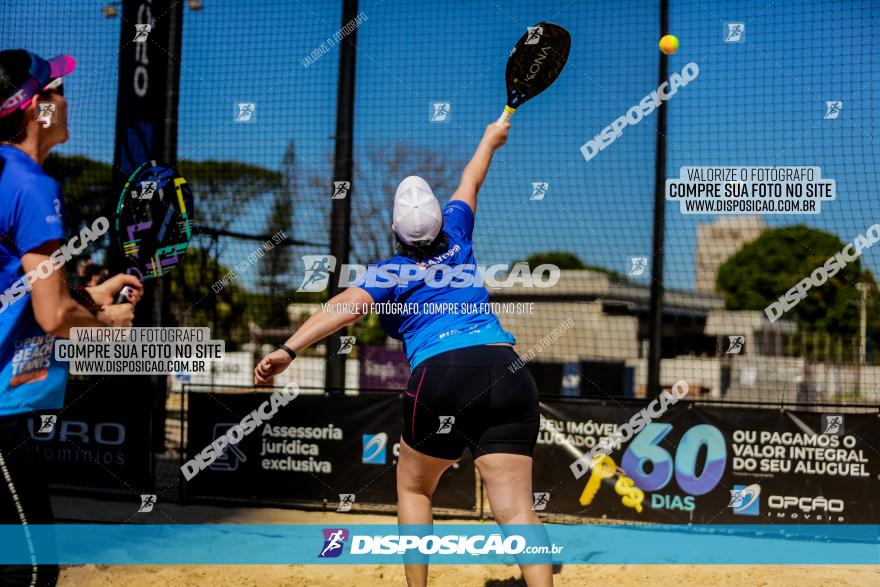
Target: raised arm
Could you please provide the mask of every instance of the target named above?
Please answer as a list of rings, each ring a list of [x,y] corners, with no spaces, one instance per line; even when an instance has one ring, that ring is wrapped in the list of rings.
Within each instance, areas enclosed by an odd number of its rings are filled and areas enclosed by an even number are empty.
[[[373,300],[369,293],[358,287],[350,287],[329,300],[323,308],[314,313],[291,336],[284,345],[298,354],[304,349],[332,334],[342,328],[357,321],[368,313]],[[275,376],[284,371],[293,359],[283,350],[279,349],[265,356],[257,365],[254,371],[256,385],[269,384]]]
[[[476,212],[477,202],[477,195],[486,177],[494,152],[506,143],[509,129],[512,124],[506,123],[498,127],[494,122],[487,126],[482,139],[470,161],[464,169],[459,186],[450,201],[459,200],[468,204],[472,211]]]

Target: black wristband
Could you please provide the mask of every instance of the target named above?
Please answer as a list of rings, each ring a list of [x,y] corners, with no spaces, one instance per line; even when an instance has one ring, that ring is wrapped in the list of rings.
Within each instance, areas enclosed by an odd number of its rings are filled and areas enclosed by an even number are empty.
[[[94,316],[99,312],[103,310],[102,306],[96,303],[84,286],[80,286],[70,290],[71,297],[78,303],[84,307]]]
[[[297,356],[297,354],[292,349],[285,345],[280,345],[279,349],[284,351],[290,356],[291,360],[295,360]]]

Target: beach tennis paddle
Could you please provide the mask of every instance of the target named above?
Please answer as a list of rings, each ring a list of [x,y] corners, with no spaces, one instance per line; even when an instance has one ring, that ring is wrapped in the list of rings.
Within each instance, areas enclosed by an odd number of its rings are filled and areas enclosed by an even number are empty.
[[[132,173],[122,190],[115,215],[115,226],[118,242],[125,259],[127,274],[135,275],[141,281],[161,277],[178,265],[187,249],[192,235],[193,198],[191,189],[185,179],[173,168],[153,160],[142,164]],[[126,286],[118,295],[116,304],[125,303],[131,290]]]
[[[511,119],[516,109],[548,88],[557,79],[566,63],[571,45],[570,34],[563,27],[547,22],[543,22],[528,28],[527,32],[522,36],[510,52],[506,68],[507,103],[501,116],[495,124],[500,125]]]

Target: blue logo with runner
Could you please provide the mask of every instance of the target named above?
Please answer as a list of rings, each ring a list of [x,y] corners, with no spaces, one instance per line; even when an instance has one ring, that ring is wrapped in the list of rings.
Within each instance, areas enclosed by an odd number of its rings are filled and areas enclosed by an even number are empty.
[[[342,528],[326,528],[322,530],[324,536],[323,547],[317,558],[335,558],[340,556],[344,549],[344,545],[349,536],[349,530]]]
[[[728,507],[732,508],[733,514],[757,516],[760,514],[759,507],[759,500],[761,489],[759,484],[753,484],[748,486],[742,485],[735,485],[731,491],[731,501]]]

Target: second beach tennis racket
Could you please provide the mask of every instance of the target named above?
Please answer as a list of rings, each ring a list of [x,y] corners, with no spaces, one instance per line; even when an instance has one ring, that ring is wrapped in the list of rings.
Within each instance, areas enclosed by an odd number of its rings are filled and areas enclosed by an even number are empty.
[[[132,173],[122,190],[115,215],[115,226],[118,242],[126,261],[126,273],[137,276],[140,281],[161,277],[179,264],[188,247],[192,234],[193,195],[188,183],[173,168],[153,160],[142,164]],[[124,303],[129,293],[127,286],[119,294],[115,303]]]
[[[541,22],[532,27],[522,36],[511,51],[507,62],[506,71],[507,102],[501,116],[496,123],[500,126],[511,119],[516,109],[548,88],[557,79],[566,63],[570,51],[571,39],[567,30],[553,23]]]

